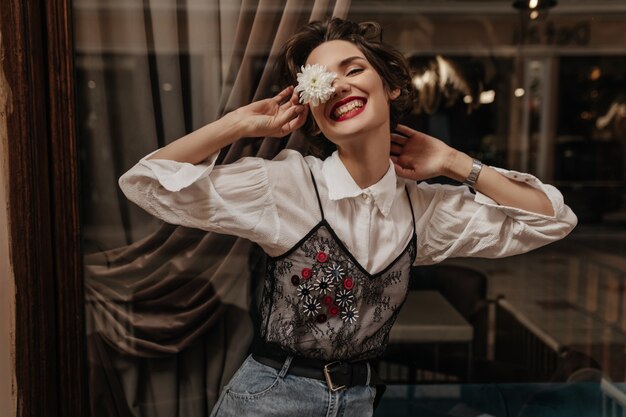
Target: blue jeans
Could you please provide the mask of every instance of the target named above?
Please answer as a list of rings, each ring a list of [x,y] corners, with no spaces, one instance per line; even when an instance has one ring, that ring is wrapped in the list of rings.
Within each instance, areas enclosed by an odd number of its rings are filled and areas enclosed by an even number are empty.
[[[224,388],[212,412],[211,417],[279,416],[292,417],[371,417],[373,413],[373,404],[377,388],[367,386],[356,386],[331,393],[325,381],[291,375],[287,372],[292,358],[288,358],[280,371],[260,363],[249,356]]]

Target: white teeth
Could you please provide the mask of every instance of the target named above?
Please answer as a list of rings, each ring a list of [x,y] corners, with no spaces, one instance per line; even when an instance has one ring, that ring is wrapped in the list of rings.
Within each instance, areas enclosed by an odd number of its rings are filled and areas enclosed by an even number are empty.
[[[358,100],[353,100],[339,107],[334,111],[333,115],[335,118],[339,118],[349,112],[355,109],[360,108],[364,106],[364,102],[360,100],[356,99]]]

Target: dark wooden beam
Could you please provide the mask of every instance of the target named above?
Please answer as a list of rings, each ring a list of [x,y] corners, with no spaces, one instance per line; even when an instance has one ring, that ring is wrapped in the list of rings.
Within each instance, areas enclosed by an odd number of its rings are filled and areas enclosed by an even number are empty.
[[[83,294],[80,264],[76,143],[74,123],[74,87],[70,0],[59,0],[52,2],[33,0],[4,0],[0,9],[0,29],[4,55],[0,63],[11,91],[6,119],[8,132],[9,210],[9,227],[11,260],[15,275],[16,297],[16,374],[18,394],[18,416],[49,417],[86,416],[86,373],[85,368]]]

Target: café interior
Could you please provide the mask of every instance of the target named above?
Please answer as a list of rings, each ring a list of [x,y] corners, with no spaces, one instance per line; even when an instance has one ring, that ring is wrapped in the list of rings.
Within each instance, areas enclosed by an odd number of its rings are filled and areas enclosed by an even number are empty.
[[[376,416],[626,416],[626,149],[626,3],[620,0],[430,0],[276,1],[115,1],[75,0],[74,7],[77,119],[81,173],[81,215],[84,267],[91,398],[106,399],[134,416],[200,416],[215,403],[220,390],[246,355],[252,331],[248,312],[258,286],[255,273],[265,264],[258,248],[242,240],[164,224],[124,199],[116,180],[145,154],[251,100],[268,96],[278,88],[269,69],[278,46],[301,23],[334,15],[357,21],[377,21],[383,28],[383,40],[406,54],[417,98],[405,124],[436,137],[489,165],[530,173],[559,189],[578,218],[578,227],[563,240],[523,255],[499,259],[455,258],[436,265],[413,267],[408,300],[391,333],[389,347],[377,370],[390,384]],[[284,147],[302,148],[298,137],[278,141],[248,139],[224,152],[220,164],[248,155],[271,157]],[[175,278],[159,281],[158,265],[178,271]],[[108,414],[92,405],[93,416]]]

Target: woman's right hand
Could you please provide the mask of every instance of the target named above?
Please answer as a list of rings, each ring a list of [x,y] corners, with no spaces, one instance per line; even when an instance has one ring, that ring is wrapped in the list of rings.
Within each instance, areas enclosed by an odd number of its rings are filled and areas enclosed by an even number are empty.
[[[194,164],[200,163],[224,147],[243,137],[264,137],[268,136],[279,137],[285,136],[302,126],[306,120],[308,112],[308,106],[299,105],[297,94],[294,94],[294,87],[288,87],[274,97],[258,101],[242,107],[207,125],[190,133],[179,139],[172,142],[151,155],[148,159],[165,159]]]
[[[294,131],[303,125],[306,120],[308,112],[308,107],[299,103],[297,93],[294,93],[294,87],[290,86],[283,90],[274,97],[260,100],[239,108],[231,113],[230,117],[235,117],[242,130],[241,137],[282,137]]]

